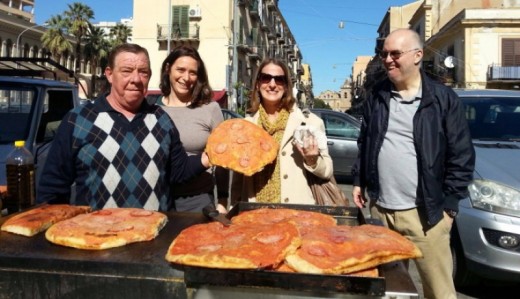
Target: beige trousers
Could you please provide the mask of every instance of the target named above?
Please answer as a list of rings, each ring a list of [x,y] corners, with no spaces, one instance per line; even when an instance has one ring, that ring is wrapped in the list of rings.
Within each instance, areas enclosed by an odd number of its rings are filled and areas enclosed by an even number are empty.
[[[415,259],[416,265],[423,285],[424,297],[430,299],[456,299],[456,293],[452,278],[453,267],[450,246],[450,234],[452,223],[451,219],[446,219],[447,215],[445,214],[445,218],[432,227],[426,223],[425,218],[417,208],[406,210],[390,210],[371,204],[370,210],[373,217],[382,221],[386,227],[398,232],[413,242],[423,252],[423,258]]]

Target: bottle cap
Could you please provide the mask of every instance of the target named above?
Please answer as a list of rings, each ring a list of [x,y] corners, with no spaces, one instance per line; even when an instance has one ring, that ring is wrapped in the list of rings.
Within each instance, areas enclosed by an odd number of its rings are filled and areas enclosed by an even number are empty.
[[[25,141],[23,140],[18,140],[16,141],[15,142],[15,147],[24,147],[25,143]]]

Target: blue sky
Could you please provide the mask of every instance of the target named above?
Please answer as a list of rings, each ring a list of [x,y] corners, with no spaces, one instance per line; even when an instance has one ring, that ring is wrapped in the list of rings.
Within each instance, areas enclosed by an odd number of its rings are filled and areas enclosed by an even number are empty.
[[[316,96],[327,90],[333,90],[338,91],[344,81],[351,73],[352,63],[358,55],[373,55],[378,26],[390,6],[398,6],[414,2],[413,0],[279,0],[279,7],[295,38],[303,55],[303,62],[311,65],[314,87],[313,91]],[[122,18],[130,18],[133,13],[133,1],[127,0],[82,0],[81,2],[91,7],[95,14],[94,22],[105,21],[118,21]],[[43,23],[54,15],[60,14],[68,8],[67,4],[75,2],[70,0],[37,0],[35,4],[36,23]],[[344,21],[344,29],[339,29],[338,25],[340,21]]]

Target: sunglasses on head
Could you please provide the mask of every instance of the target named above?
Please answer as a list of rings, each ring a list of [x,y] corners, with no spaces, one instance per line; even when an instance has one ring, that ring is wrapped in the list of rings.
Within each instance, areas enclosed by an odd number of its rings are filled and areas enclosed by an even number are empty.
[[[274,79],[276,84],[278,85],[282,85],[286,84],[286,80],[285,75],[281,75],[275,76],[268,74],[264,73],[260,73],[258,76],[258,81],[263,84],[265,84],[270,83],[272,79]]]

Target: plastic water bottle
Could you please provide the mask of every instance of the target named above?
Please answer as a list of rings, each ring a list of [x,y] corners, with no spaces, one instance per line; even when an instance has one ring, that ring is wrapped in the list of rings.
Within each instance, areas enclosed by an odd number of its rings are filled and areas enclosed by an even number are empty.
[[[6,159],[7,192],[7,196],[4,202],[4,208],[6,208],[9,214],[20,211],[34,205],[35,201],[35,187],[34,158],[31,152],[25,148],[25,141],[15,141],[15,147],[8,155]]]

